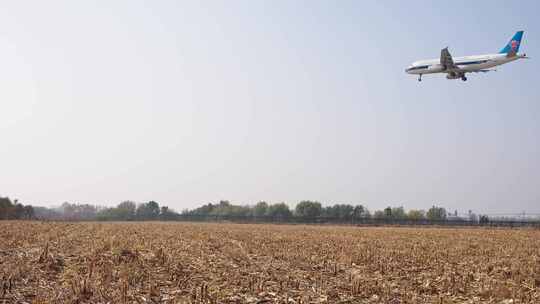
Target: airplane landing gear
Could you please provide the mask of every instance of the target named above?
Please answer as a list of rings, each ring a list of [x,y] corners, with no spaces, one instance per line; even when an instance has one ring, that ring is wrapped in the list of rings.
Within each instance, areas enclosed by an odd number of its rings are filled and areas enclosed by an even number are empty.
[[[462,76],[461,79],[463,81],[467,81],[467,77],[466,76]]]
[[[422,80],[422,74],[419,74],[419,76],[418,81],[421,82]]]

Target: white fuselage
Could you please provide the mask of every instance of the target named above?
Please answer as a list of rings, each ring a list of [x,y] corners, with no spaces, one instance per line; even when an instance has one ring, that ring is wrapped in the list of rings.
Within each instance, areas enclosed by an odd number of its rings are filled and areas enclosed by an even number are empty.
[[[423,60],[415,62],[405,70],[409,74],[422,74],[445,73],[453,73],[451,72],[461,73],[478,72],[519,59],[527,57],[523,54],[517,54],[513,56],[507,56],[507,54],[489,54],[485,55],[481,55],[458,57],[453,57],[454,65],[458,68],[450,69],[445,69],[440,63],[440,59]]]

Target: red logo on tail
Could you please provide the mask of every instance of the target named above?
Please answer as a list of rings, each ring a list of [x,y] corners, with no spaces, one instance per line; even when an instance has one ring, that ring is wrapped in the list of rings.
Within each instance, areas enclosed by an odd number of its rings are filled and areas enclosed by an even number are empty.
[[[512,40],[511,43],[511,49],[512,51],[516,51],[518,46],[519,46],[519,41],[515,40]]]

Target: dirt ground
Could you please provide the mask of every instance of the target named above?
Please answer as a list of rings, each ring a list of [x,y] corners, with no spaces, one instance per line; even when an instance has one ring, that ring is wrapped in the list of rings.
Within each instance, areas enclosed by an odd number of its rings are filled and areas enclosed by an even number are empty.
[[[0,221],[0,303],[382,303],[540,303],[540,230],[406,228],[282,225],[257,225],[217,223],[140,222],[120,223],[68,223]]]

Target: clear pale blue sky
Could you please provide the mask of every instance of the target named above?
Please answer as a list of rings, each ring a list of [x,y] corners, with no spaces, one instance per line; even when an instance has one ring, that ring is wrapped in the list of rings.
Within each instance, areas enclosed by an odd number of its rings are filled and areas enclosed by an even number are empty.
[[[254,203],[260,200],[295,203],[306,198],[327,203],[364,203],[372,210],[398,204],[409,208],[428,208],[435,202],[452,210],[486,212],[540,212],[540,130],[539,55],[540,5],[538,1],[474,1],[110,1],[4,1],[0,3],[0,193],[36,205],[55,205],[64,201],[112,205],[128,199],[138,201],[155,200],[179,210],[226,198],[235,203]],[[441,47],[449,46],[453,56],[498,52],[519,29],[526,30],[521,49],[534,59],[511,63],[490,74],[471,75],[468,82],[446,80],[442,75],[427,77],[421,84],[403,70],[417,59],[438,58]]]

